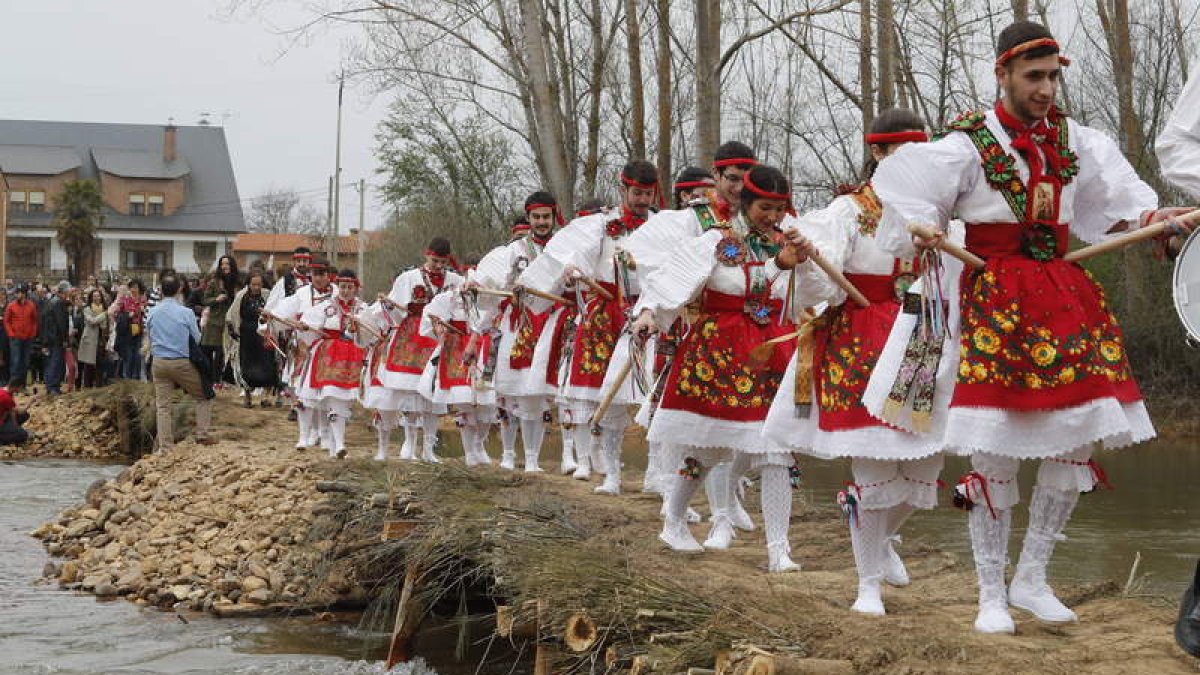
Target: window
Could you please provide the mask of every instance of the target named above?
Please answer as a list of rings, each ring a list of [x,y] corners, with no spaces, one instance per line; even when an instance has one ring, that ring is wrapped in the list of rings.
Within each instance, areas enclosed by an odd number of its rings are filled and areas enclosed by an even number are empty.
[[[164,205],[164,196],[161,194],[147,194],[147,214],[151,216],[160,216],[164,215],[163,209]]]
[[[9,199],[11,212],[26,212],[26,205],[27,193],[24,191],[19,191],[15,190],[10,192],[10,196]]]
[[[154,269],[158,270],[167,267],[166,260],[166,255],[164,251],[142,250],[125,250],[125,267],[128,269]]]
[[[27,210],[32,213],[40,213],[45,211],[46,192],[39,190],[37,191],[29,191],[28,193]]]
[[[146,197],[144,193],[131,193],[129,196],[129,215],[134,216],[141,216],[145,215],[145,207]]]

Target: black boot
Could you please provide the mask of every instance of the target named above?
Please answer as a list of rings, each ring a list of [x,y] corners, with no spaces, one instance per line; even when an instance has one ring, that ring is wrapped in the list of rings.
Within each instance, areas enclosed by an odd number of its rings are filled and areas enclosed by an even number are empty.
[[[1198,561],[1193,583],[1184,593],[1175,630],[1176,641],[1182,649],[1193,656],[1200,657],[1200,561]]]

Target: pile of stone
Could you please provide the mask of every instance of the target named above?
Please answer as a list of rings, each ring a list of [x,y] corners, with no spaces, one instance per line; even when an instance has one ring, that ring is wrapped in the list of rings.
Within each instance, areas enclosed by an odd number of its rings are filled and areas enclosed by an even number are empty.
[[[24,427],[31,433],[31,440],[20,446],[0,446],[0,458],[17,457],[54,457],[103,460],[125,458],[128,450],[122,442],[118,421],[114,412],[103,399],[96,396],[69,395],[50,398],[20,398],[17,405],[28,405],[30,419]]]
[[[88,490],[85,503],[62,513],[58,520],[39,527],[32,535],[42,540],[50,554],[65,560],[48,563],[45,573],[66,588],[79,589],[101,596],[125,596],[139,604],[233,615],[265,614],[301,606],[337,604],[344,597],[362,593],[337,570],[323,569],[318,579],[313,572],[322,566],[331,543],[310,540],[315,508],[325,499],[314,487],[318,477],[317,459],[257,445],[223,442],[211,447],[184,443],[166,454],[144,457],[114,480],[98,482]]]

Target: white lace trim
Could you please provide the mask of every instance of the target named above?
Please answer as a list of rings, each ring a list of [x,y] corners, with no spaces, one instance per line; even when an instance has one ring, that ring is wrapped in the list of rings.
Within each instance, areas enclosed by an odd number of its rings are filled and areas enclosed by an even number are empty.
[[[950,410],[945,439],[947,450],[964,456],[982,452],[1021,459],[1045,458],[1059,456],[1095,442],[1102,442],[1105,449],[1117,449],[1152,439],[1156,434],[1144,405],[1141,401],[1122,405],[1114,398],[1103,398],[1064,410],[1021,412],[989,408],[973,408],[955,407]]]

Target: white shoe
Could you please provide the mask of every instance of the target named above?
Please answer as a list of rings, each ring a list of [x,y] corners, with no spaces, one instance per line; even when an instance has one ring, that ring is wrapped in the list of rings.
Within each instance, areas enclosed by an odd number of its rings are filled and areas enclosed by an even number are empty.
[[[610,473],[606,474],[604,482],[599,486],[593,489],[596,494],[604,494],[614,496],[619,496],[621,482],[619,473]]]
[[[578,466],[573,460],[563,460],[560,464],[560,474],[563,475],[573,474],[577,470]]]
[[[720,515],[714,519],[713,523],[708,536],[703,544],[704,548],[712,550],[725,550],[729,548],[735,535],[732,523],[728,517],[724,515]]]
[[[427,449],[423,451],[421,459],[424,461],[430,462],[436,464],[441,464],[441,458],[431,449]]]
[[[416,460],[413,444],[405,443],[407,444],[402,445],[399,455],[399,459],[409,461]]]
[[[750,516],[743,507],[741,498],[734,498],[732,506],[729,512],[729,516],[733,526],[738,529],[749,532],[754,531],[756,527]]]
[[[705,551],[703,547],[699,544],[691,533],[685,522],[667,518],[658,538],[670,548],[677,552],[697,553]]]
[[[515,453],[504,452],[500,461],[500,468],[507,470],[515,470]]]
[[[785,541],[772,543],[767,545],[769,557],[768,571],[774,573],[784,573],[800,571],[800,565],[792,561],[789,556],[790,550],[790,545]]]
[[[893,535],[886,540],[885,547],[884,576],[884,581],[890,585],[898,587],[910,585],[910,579],[903,561],[895,549],[895,545],[902,542],[899,535]]]
[[[478,465],[485,466],[492,466],[493,462],[492,458],[488,454],[486,450],[480,449],[476,451],[476,461]]]
[[[525,473],[530,474],[544,473],[543,469],[537,466],[529,467],[528,465],[524,470]]]
[[[858,587],[858,595],[850,610],[858,613],[875,616],[884,616],[886,613],[881,595],[881,580],[876,577],[869,579],[860,579]]]
[[[1015,625],[1008,611],[1007,607],[999,603],[990,602],[981,603],[974,627],[977,632],[988,634],[1015,634]]]
[[[1030,612],[1040,621],[1048,623],[1068,623],[1077,621],[1078,617],[1072,610],[1064,605],[1054,594],[1051,588],[1045,583],[1038,583],[1030,581],[1019,566],[1008,589],[1008,601],[1011,606]]]
[[[702,521],[702,517],[694,508],[688,507],[685,518],[688,523],[698,523]]]
[[[577,467],[571,477],[576,480],[581,480],[585,481],[590,479],[590,462],[586,457],[578,462]]]

